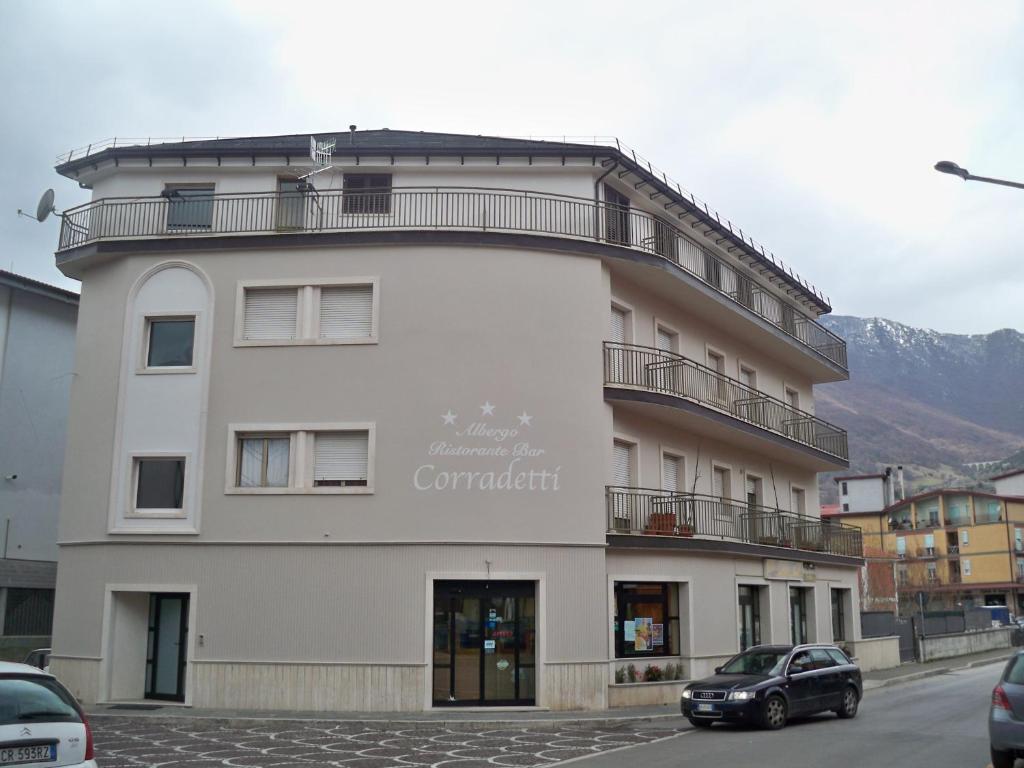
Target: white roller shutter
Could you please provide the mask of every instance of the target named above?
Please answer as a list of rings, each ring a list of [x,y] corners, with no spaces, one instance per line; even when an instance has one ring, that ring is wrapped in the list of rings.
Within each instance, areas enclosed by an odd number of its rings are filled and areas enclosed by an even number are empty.
[[[727,471],[719,468],[714,468],[713,473],[713,495],[719,498],[728,498],[727,489]]]
[[[368,477],[368,433],[364,431],[356,432],[318,433],[315,438],[314,482],[324,481],[328,484],[342,484],[346,481],[366,481]]]
[[[611,314],[610,341],[617,343],[626,343],[626,312],[616,307],[611,307]]]
[[[364,338],[372,335],[372,316],[373,288],[370,284],[349,286],[322,287],[320,297],[320,338],[331,339]]]
[[[616,441],[614,444],[613,463],[613,485],[624,487],[633,487],[632,474],[632,445],[625,443]]]
[[[680,492],[680,481],[679,472],[680,460],[673,456],[667,455],[663,455],[663,468],[662,489],[674,493]]]
[[[296,337],[298,293],[298,288],[270,289],[245,289],[245,300],[243,338],[247,340],[292,339]]]
[[[657,337],[656,342],[657,348],[664,351],[673,352],[674,350],[674,334],[671,333],[659,327],[657,331]]]

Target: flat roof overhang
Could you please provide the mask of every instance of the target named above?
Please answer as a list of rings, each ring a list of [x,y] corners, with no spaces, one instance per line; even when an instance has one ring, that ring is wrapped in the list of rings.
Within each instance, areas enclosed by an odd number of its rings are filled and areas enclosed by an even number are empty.
[[[708,555],[796,561],[853,568],[860,568],[864,563],[863,558],[820,552],[777,547],[719,539],[645,535],[615,534],[609,533],[606,538],[610,549],[665,552],[672,551],[682,554]]]

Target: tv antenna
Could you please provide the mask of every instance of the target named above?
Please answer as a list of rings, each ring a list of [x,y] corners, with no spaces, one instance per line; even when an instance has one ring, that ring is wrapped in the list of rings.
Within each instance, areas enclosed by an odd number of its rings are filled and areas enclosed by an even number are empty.
[[[313,185],[308,180],[317,175],[332,168],[331,161],[336,142],[334,138],[324,141],[320,141],[311,134],[309,156],[313,166],[312,170],[298,176],[299,181],[306,182],[305,187],[311,191]]]
[[[63,215],[57,211],[54,205],[55,194],[53,188],[46,190],[42,195],[37,205],[35,216],[25,212],[19,208],[16,213],[27,218],[33,218],[40,223],[44,221],[52,214],[59,216]]]

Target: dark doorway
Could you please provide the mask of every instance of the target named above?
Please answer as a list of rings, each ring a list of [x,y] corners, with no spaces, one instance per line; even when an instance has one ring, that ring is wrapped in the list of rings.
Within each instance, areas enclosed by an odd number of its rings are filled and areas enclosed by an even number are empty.
[[[433,649],[433,702],[434,706],[499,705],[534,705],[536,697],[536,604],[534,583],[509,581],[437,581],[434,585]]]
[[[145,698],[178,701],[184,701],[185,695],[184,683],[185,676],[188,622],[189,594],[166,593],[150,595]]]

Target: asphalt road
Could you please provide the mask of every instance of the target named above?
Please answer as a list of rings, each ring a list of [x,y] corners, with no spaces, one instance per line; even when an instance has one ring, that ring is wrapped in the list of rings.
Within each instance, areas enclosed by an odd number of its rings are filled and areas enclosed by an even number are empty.
[[[898,766],[902,768],[983,768],[989,764],[987,717],[990,694],[1003,665],[994,664],[867,692],[857,718],[846,722],[828,714],[793,722],[777,733],[717,724],[708,730],[688,730],[673,738],[585,759],[578,768],[622,768],[626,765],[648,768],[676,768],[696,766],[815,768],[872,768],[876,766]]]

